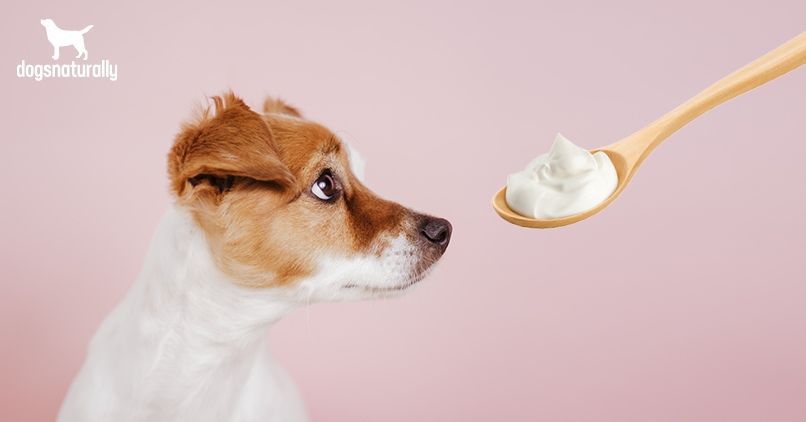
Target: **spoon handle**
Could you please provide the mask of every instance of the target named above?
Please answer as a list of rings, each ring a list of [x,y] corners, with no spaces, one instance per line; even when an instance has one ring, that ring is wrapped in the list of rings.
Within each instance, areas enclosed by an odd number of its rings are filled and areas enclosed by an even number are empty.
[[[609,147],[622,153],[628,159],[638,164],[659,144],[669,136],[697,117],[711,109],[735,97],[783,75],[806,63],[806,32],[804,32],[761,57],[723,78],[638,132]]]

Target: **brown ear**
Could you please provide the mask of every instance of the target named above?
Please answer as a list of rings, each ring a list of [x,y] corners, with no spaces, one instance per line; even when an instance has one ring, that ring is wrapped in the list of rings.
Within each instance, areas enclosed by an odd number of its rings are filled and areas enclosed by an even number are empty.
[[[214,104],[214,111],[209,107],[202,112],[198,119],[183,126],[168,156],[168,166],[173,192],[180,198],[189,187],[193,187],[202,182],[207,182],[222,191],[230,186],[234,177],[242,177],[261,181],[272,182],[282,187],[288,187],[294,185],[294,177],[279,157],[270,129],[261,116],[250,109],[240,98],[230,92],[220,97],[212,97]]]
[[[297,117],[302,117],[302,115],[298,109],[288,104],[280,99],[275,99],[271,97],[266,97],[264,101],[263,108],[263,113],[270,113],[283,114],[292,116]]]

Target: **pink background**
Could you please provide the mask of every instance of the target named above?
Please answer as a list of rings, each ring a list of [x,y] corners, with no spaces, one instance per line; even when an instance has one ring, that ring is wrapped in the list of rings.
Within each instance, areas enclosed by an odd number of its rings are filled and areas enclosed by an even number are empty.
[[[418,289],[400,300],[318,305],[293,313],[271,332],[273,352],[296,378],[314,420],[441,421],[539,420],[551,421],[806,421],[806,234],[804,188],[806,68],[722,106],[683,129],[653,154],[623,196],[604,213],[575,226],[551,231],[525,230],[506,224],[493,213],[488,202],[508,174],[548,148],[557,130],[585,147],[603,146],[632,132],[726,74],[803,31],[806,2],[698,1],[651,2],[408,2],[404,5],[350,2],[183,3],[11,2],[0,17],[2,102],[2,210],[0,230],[0,419],[11,421],[53,420],[68,383],[77,371],[93,331],[135,278],[154,227],[169,203],[163,160],[179,124],[202,97],[231,88],[256,105],[265,93],[279,95],[338,132],[347,134],[368,160],[369,184],[384,196],[452,220],[456,233],[440,268]],[[104,57],[119,65],[119,80],[25,80],[14,77],[18,61],[49,63],[51,51],[38,20],[46,16],[68,30],[95,24],[86,38],[91,63]],[[75,53],[65,47],[62,63]]]

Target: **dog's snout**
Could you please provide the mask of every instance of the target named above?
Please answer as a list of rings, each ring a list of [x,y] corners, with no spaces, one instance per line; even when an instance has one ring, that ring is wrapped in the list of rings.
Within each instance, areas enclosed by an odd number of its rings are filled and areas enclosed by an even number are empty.
[[[448,220],[441,218],[425,217],[421,223],[420,234],[429,242],[443,248],[446,248],[450,240],[452,230],[452,226]]]

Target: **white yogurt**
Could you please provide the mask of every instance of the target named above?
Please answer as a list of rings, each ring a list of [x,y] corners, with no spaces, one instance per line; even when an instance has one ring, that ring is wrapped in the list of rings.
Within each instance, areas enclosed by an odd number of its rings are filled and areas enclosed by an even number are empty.
[[[610,158],[603,152],[591,153],[584,149],[578,147],[558,133],[549,153],[541,155],[530,162],[525,170],[510,175],[507,181],[506,202],[512,210],[523,216],[540,219],[550,219],[575,215],[592,209],[609,197],[617,187],[618,177]]]

